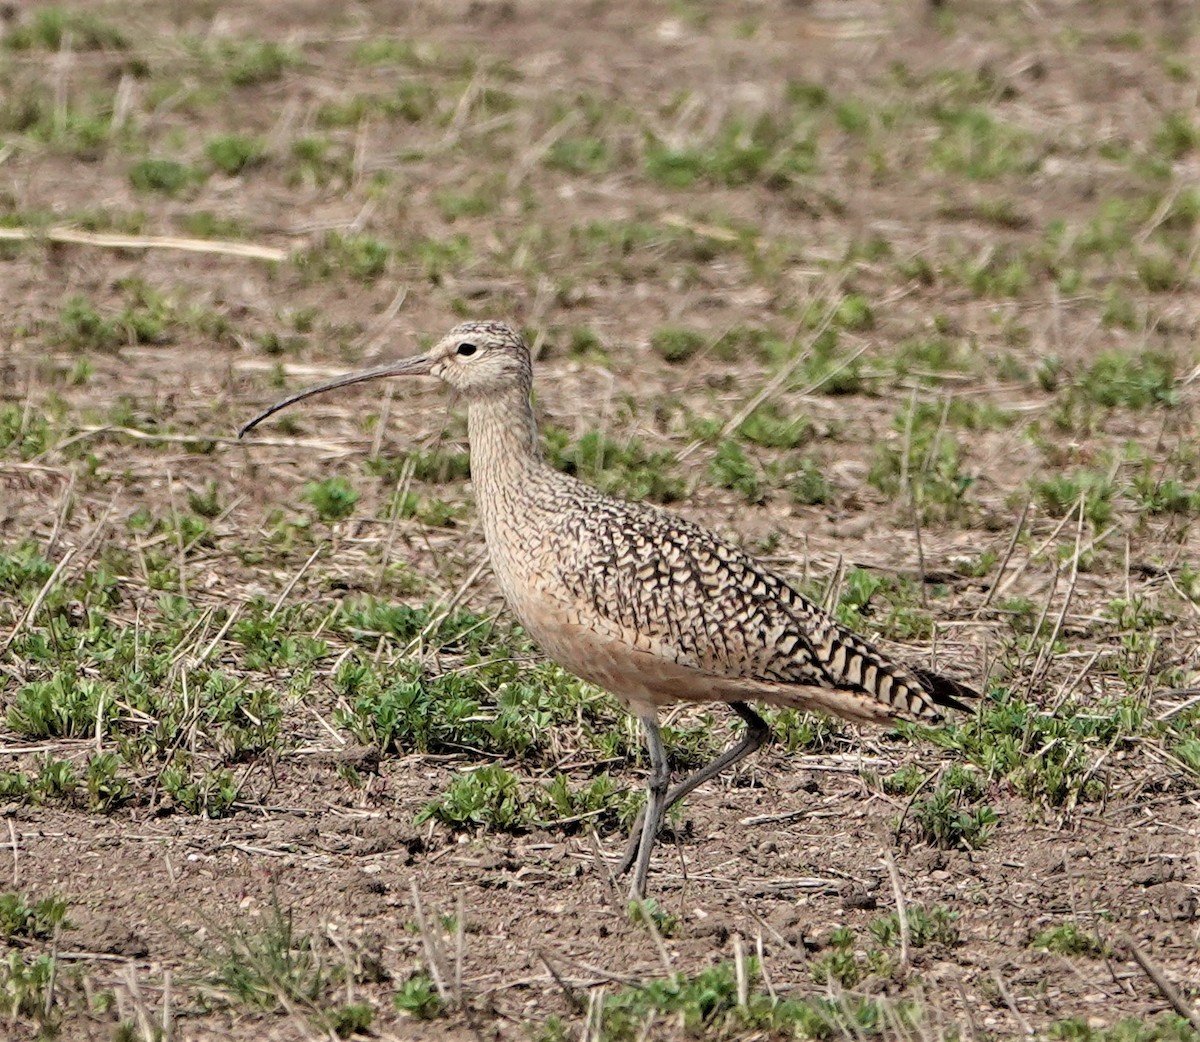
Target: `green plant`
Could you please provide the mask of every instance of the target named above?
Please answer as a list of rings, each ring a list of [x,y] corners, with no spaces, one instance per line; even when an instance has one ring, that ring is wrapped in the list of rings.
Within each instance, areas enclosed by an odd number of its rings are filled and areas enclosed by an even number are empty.
[[[113,695],[108,684],[94,679],[81,679],[72,672],[63,671],[50,680],[36,681],[19,688],[10,702],[7,715],[8,725],[15,731],[28,737],[78,737],[94,733],[98,723],[112,720],[117,712]]]
[[[274,41],[264,41],[249,39],[225,38],[216,43],[213,59],[216,65],[222,70],[229,83],[238,87],[254,86],[280,79],[286,70],[299,64],[300,59],[295,51]]]
[[[992,180],[1010,173],[1027,173],[1037,168],[1037,163],[1030,155],[1028,136],[1022,131],[998,120],[987,110],[976,107],[947,106],[938,106],[932,115],[939,126],[939,133],[931,148],[931,159],[935,165],[948,173],[964,175],[972,180]]]
[[[1047,805],[1072,807],[1079,802],[1101,798],[1107,790],[1104,775],[1097,770],[1103,751],[1125,747],[1141,729],[1145,708],[1130,700],[1084,708],[1071,702],[1052,714],[1003,690],[988,700],[972,720],[927,733],[933,742],[954,749],[980,768],[989,779],[1006,779],[1023,797],[1044,801]]]
[[[571,821],[585,818],[589,824],[601,831],[630,827],[635,819],[639,803],[637,795],[633,791],[620,789],[606,772],[598,776],[586,785],[572,789],[565,774],[557,774],[545,788],[538,799],[541,815]]]
[[[785,415],[781,406],[774,402],[767,402],[755,409],[738,427],[739,436],[750,442],[769,448],[784,449],[794,449],[811,439],[814,433],[812,424],[806,417]]]
[[[1096,527],[1104,526],[1113,516],[1113,500],[1116,490],[1115,484],[1108,475],[1094,470],[1084,470],[1069,474],[1058,474],[1050,478],[1034,480],[1032,487],[1035,496],[1052,516],[1064,517],[1082,503],[1083,516]]]
[[[218,169],[228,176],[235,176],[254,166],[261,164],[265,158],[265,146],[261,141],[242,135],[230,134],[213,137],[206,143],[205,153],[210,162]]]
[[[788,487],[792,500],[797,504],[810,506],[828,503],[833,497],[833,489],[821,466],[815,460],[806,456],[799,461],[798,469],[789,478]]]
[[[27,460],[39,455],[51,446],[55,438],[49,418],[39,410],[11,403],[0,405],[0,453],[11,454],[22,460]]]
[[[845,927],[839,927],[831,932],[826,951],[809,962],[809,971],[814,981],[819,984],[835,983],[843,988],[853,988],[871,973],[885,972],[891,961],[887,954],[877,948],[863,952],[856,949],[856,938],[853,931]]]
[[[316,482],[309,482],[304,487],[303,496],[314,508],[322,521],[331,522],[344,519],[352,513],[355,505],[361,497],[359,493],[353,489],[347,479],[340,477],[335,477]]]
[[[1153,136],[1154,147],[1167,158],[1173,161],[1180,160],[1193,151],[1200,150],[1200,124],[1181,111],[1173,111],[1166,114]]]
[[[1145,351],[1136,354],[1117,352],[1102,353],[1078,380],[1076,386],[1079,394],[1101,406],[1139,409],[1158,404],[1173,405],[1179,401],[1175,378],[1175,360],[1169,355],[1156,351]]]
[[[1030,942],[1032,947],[1064,955],[1094,958],[1103,958],[1112,955],[1110,947],[1093,934],[1070,922],[1048,927],[1043,930]]]
[[[14,1020],[18,1017],[29,1017],[40,1023],[44,1029],[42,1037],[53,1036],[56,1019],[54,1013],[51,986],[56,974],[56,960],[49,955],[41,954],[28,959],[20,950],[10,950],[0,961],[0,1011]]]
[[[61,50],[65,39],[69,37],[72,48],[76,51],[110,50],[121,51],[128,49],[129,41],[125,33],[116,26],[85,10],[73,10],[53,5],[39,5],[31,10],[27,19],[19,20],[8,29],[2,39],[2,46],[12,50],[40,49],[53,52]]]
[[[972,804],[981,794],[981,785],[975,773],[959,765],[950,769],[929,796],[914,803],[908,812],[918,838],[931,845],[946,849],[961,846],[978,849],[986,843],[998,818],[990,806],[976,806]]]
[[[940,412],[918,404],[898,414],[893,424],[900,437],[900,444],[884,444],[877,449],[867,480],[882,492],[894,498],[906,493],[911,495],[914,506],[926,521],[949,520],[960,515],[966,504],[966,495],[975,479],[962,471],[960,443],[944,422],[950,412],[947,404]]]
[[[774,741],[789,753],[802,752],[823,752],[838,748],[844,748],[847,741],[847,732],[840,722],[824,713],[814,712],[804,712],[792,709],[778,709],[767,715]]]
[[[503,831],[519,831],[529,827],[535,817],[534,807],[522,797],[519,781],[515,775],[500,766],[489,765],[456,778],[440,800],[428,804],[417,816],[418,824],[433,818],[453,828],[482,827]]]
[[[135,163],[130,167],[128,176],[132,187],[139,192],[155,193],[167,196],[175,196],[203,180],[205,174],[175,160],[163,158],[146,158]]]
[[[551,428],[544,433],[548,460],[555,467],[595,485],[605,492],[618,494],[630,499],[669,503],[683,498],[686,492],[686,482],[674,472],[676,456],[669,451],[651,453],[637,440],[621,442],[594,431],[587,432],[573,443],[561,429]]]
[[[326,965],[313,949],[312,939],[298,933],[295,929],[292,912],[281,907],[277,898],[273,896],[269,912],[252,931],[240,927],[217,936],[215,944],[205,951],[205,960],[210,966],[208,984],[237,1002],[267,1010],[286,1009],[296,1002],[306,1006],[321,998],[338,979],[338,971]]]
[[[18,937],[33,939],[45,939],[53,937],[58,930],[72,928],[66,916],[67,902],[60,897],[55,896],[43,898],[30,905],[16,892],[0,893],[0,934],[7,938]]]
[[[369,1035],[374,1018],[374,1011],[370,1004],[362,1002],[338,1006],[326,1012],[322,1018],[337,1037],[346,1038],[353,1036]]]
[[[546,154],[544,162],[548,167],[575,174],[598,175],[605,173],[610,168],[611,158],[607,144],[603,139],[594,137],[563,137],[553,143]]]
[[[367,235],[345,235],[330,231],[321,242],[309,250],[295,255],[296,263],[301,270],[315,279],[328,278],[340,271],[363,283],[374,283],[387,271],[394,250],[387,244]]]
[[[726,439],[720,443],[709,467],[709,476],[714,485],[735,491],[749,503],[754,504],[763,502],[765,498],[762,473],[748,457],[740,445],[732,439]]]
[[[211,818],[220,818],[230,813],[240,793],[240,786],[231,772],[225,769],[206,771],[197,771],[182,758],[163,769],[159,777],[159,783],[164,793],[178,806],[189,813],[202,814]]]
[[[911,946],[921,949],[935,943],[949,948],[956,946],[960,940],[960,933],[956,924],[957,914],[940,905],[930,909],[920,904],[909,905],[906,911]],[[869,923],[869,930],[880,944],[891,947],[899,945],[901,933],[898,914],[891,913]]]
[[[429,975],[425,973],[415,973],[404,982],[396,993],[393,1000],[395,1007],[400,1011],[422,1020],[432,1020],[443,1012],[445,1005]]]
[[[67,301],[60,313],[60,340],[69,346],[102,350],[111,350],[122,342],[121,331],[116,323],[103,317],[85,297],[75,296]]]
[[[784,188],[817,169],[817,143],[814,135],[789,122],[765,113],[751,120],[738,114],[726,120],[710,140],[677,145],[651,139],[645,145],[645,169],[650,178],[669,188],[686,189],[701,181],[735,187],[759,181],[771,188]]]
[[[599,1012],[598,1037],[605,1042],[631,1042],[644,1037],[647,1023],[676,1023],[687,1037],[721,1039],[753,1037],[815,1038],[826,1039],[841,1037],[858,1038],[883,1032],[886,1025],[901,1023],[907,1030],[916,1020],[914,1007],[908,1002],[889,1003],[886,1010],[879,1000],[846,994],[833,1000],[819,997],[785,998],[758,987],[758,961],[746,960],[747,1002],[741,1005],[734,965],[725,962],[693,976],[678,973],[644,984],[625,988],[606,997]]]
[[[1187,738],[1174,745],[1171,750],[1172,754],[1194,774],[1200,778],[1200,739],[1194,738]]]
[[[630,900],[627,909],[627,913],[631,922],[642,924],[657,931],[662,937],[672,937],[677,931],[680,924],[679,917],[667,911],[654,899]]]
[[[682,327],[670,326],[656,329],[651,337],[650,345],[653,350],[668,363],[677,364],[688,360],[704,347],[708,337],[697,331]]]
[[[128,802],[133,794],[131,782],[118,773],[123,764],[120,754],[106,752],[95,754],[88,763],[84,779],[89,798],[89,805],[95,810],[107,813]]]

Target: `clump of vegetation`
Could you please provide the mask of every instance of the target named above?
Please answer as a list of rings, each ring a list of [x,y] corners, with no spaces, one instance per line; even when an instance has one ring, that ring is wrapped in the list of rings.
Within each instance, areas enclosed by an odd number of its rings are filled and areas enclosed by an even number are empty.
[[[660,328],[652,334],[650,346],[664,361],[674,364],[681,363],[690,359],[706,345],[708,339],[700,332],[682,327],[669,326]]]
[[[490,831],[518,832],[534,827],[547,827],[558,821],[573,825],[585,820],[604,831],[629,826],[636,815],[637,797],[631,792],[618,790],[610,776],[603,774],[584,787],[573,790],[566,776],[559,773],[547,787],[524,791],[517,775],[500,766],[488,765],[457,777],[444,794],[420,811],[415,823],[436,820],[458,830],[481,828]]]
[[[1032,947],[1059,954],[1070,956],[1080,956],[1092,958],[1103,958],[1112,955],[1111,948],[1092,933],[1083,929],[1076,924],[1068,922],[1049,927],[1041,931],[1031,942]]]
[[[0,453],[13,456],[22,460],[27,460],[39,455],[51,446],[55,438],[54,427],[45,413],[35,408],[26,408],[14,403],[0,404]]]
[[[186,190],[203,182],[206,174],[173,159],[152,157],[140,160],[130,167],[128,175],[130,183],[135,190],[146,193],[155,193],[170,197],[177,196]]]
[[[126,33],[112,23],[84,10],[73,10],[53,5],[39,5],[30,9],[26,17],[20,19],[0,37],[0,46],[16,51],[31,50],[60,51],[67,38],[75,51],[94,51],[101,50],[124,51],[130,46]]]
[[[1012,173],[1027,173],[1037,168],[1037,162],[1031,155],[1028,134],[995,118],[990,112],[980,107],[945,105],[935,109],[934,117],[941,129],[931,148],[931,158],[934,165],[949,173],[963,175],[973,180],[993,180]]]
[[[725,121],[711,140],[676,146],[652,139],[646,143],[645,169],[651,179],[667,187],[683,190],[703,181],[733,187],[759,181],[772,188],[783,188],[815,171],[817,164],[817,145],[815,134],[805,134],[797,127],[766,113],[751,121],[737,115]]]
[[[418,824],[431,819],[438,820],[454,828],[481,826],[500,831],[513,831],[529,826],[533,820],[529,806],[522,801],[518,777],[502,767],[489,765],[458,777],[440,799],[427,805],[418,815],[416,820]]]
[[[736,1038],[751,1033],[797,1037],[825,1038],[842,1036],[857,1037],[883,1032],[885,1025],[901,1024],[910,1029],[920,1017],[914,1004],[904,1001],[884,1003],[873,998],[844,994],[836,998],[782,998],[760,986],[757,960],[746,960],[747,988],[746,1003],[739,1002],[736,968],[727,962],[710,968],[693,977],[680,973],[641,985],[628,987],[606,997],[599,1014],[599,1035],[608,1042],[633,1042],[641,1036],[650,1017],[670,1018],[691,1036],[706,1035],[715,1038]]]
[[[426,972],[413,973],[400,987],[392,999],[396,1009],[420,1020],[432,1020],[444,1013],[445,1005],[432,979]]]
[[[457,448],[435,448],[428,450],[418,450],[392,457],[377,457],[367,461],[367,471],[393,483],[400,481],[406,473],[410,473],[412,480],[437,484],[447,484],[464,480],[470,475],[469,453]]]
[[[330,522],[344,519],[352,513],[355,505],[362,495],[354,490],[347,479],[340,477],[335,477],[316,482],[310,482],[305,485],[303,494],[305,499],[313,506],[322,521]]]
[[[660,503],[670,503],[682,499],[686,493],[686,482],[675,471],[675,456],[671,451],[650,452],[636,439],[620,442],[597,431],[587,432],[574,442],[561,429],[551,428],[543,433],[548,461],[558,469],[577,476],[604,491],[635,500],[648,500]]]
[[[978,848],[985,845],[999,818],[990,806],[976,804],[983,793],[983,787],[977,773],[957,764],[949,770],[929,796],[915,802],[908,811],[915,833],[920,840],[934,846],[945,849],[957,847]]]
[[[1093,526],[1101,527],[1113,517],[1113,499],[1116,493],[1116,484],[1107,474],[1094,470],[1081,470],[1070,474],[1062,473],[1046,479],[1034,479],[1033,493],[1051,516],[1064,517],[1081,505],[1083,515]]]
[[[18,893],[8,892],[0,895],[0,934],[7,938],[47,939],[53,937],[58,930],[71,927],[66,915],[68,906],[63,898],[56,896],[45,897],[30,904]]]
[[[205,153],[210,162],[220,171],[228,176],[235,176],[252,167],[259,165],[265,160],[266,152],[264,143],[257,139],[237,134],[228,134],[211,138],[205,145]]]
[[[909,943],[915,948],[922,948],[935,944],[950,948],[959,944],[960,932],[956,924],[958,914],[941,905],[928,909],[922,903],[908,906],[906,915],[909,931]],[[894,948],[899,946],[901,935],[898,913],[891,913],[869,923],[869,931],[879,944]]]
[[[1053,714],[1003,691],[987,701],[976,716],[968,721],[928,732],[932,741],[956,750],[983,771],[985,778],[1009,782],[1024,797],[1053,806],[1066,807],[1103,797],[1107,789],[1106,776],[1100,768],[1109,750],[1123,748],[1135,741],[1144,721],[1145,707],[1131,700],[1084,708],[1071,702]]]
[[[1076,385],[1079,394],[1101,406],[1140,409],[1155,405],[1174,405],[1178,403],[1174,357],[1158,351],[1145,351],[1138,353],[1114,352],[1102,353],[1079,378]]]
[[[331,947],[318,936],[306,934],[296,928],[291,910],[284,909],[273,894],[270,911],[255,922],[253,928],[239,927],[221,933],[204,947],[203,958],[207,971],[204,983],[213,994],[224,997],[231,1003],[264,1011],[307,1011],[318,1030],[343,1038],[367,1029],[373,1020],[373,1009],[365,1003],[340,1003],[337,998],[347,984],[360,983],[364,976],[375,977],[362,960],[345,948],[332,958],[325,949]]]
[[[709,466],[709,478],[715,486],[735,491],[750,504],[763,503],[766,493],[762,471],[747,456],[744,449],[732,439],[725,439],[719,446]]]
[[[975,479],[963,471],[960,444],[946,422],[948,409],[940,413],[918,405],[898,413],[893,425],[896,434],[891,442],[878,446],[867,480],[891,499],[911,494],[913,505],[924,521],[947,521],[960,516],[968,504],[966,496]]]
[[[767,448],[782,449],[794,449],[811,439],[813,435],[812,422],[802,415],[786,415],[782,407],[776,403],[770,402],[757,407],[738,427],[739,436],[750,442]]]

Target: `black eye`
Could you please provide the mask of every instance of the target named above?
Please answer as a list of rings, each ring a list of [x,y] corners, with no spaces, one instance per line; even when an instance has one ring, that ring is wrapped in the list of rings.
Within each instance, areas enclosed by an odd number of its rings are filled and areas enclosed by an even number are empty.
[[[459,343],[457,350],[457,354],[461,356],[468,357],[475,354],[477,349],[475,344],[469,342]]]

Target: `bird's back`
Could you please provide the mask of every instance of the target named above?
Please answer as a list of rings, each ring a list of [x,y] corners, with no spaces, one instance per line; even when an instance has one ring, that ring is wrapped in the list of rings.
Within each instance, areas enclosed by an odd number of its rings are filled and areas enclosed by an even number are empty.
[[[646,505],[618,500],[556,473],[531,493],[524,531],[537,542],[524,555],[537,565],[522,576],[505,575],[505,562],[493,559],[512,606],[549,653],[573,670],[633,701],[709,698],[757,700],[822,709],[851,719],[881,721],[902,716],[937,721],[944,706],[962,707],[960,700],[975,693],[955,681],[896,663],[830,617],[763,564],[716,535],[683,518]]]

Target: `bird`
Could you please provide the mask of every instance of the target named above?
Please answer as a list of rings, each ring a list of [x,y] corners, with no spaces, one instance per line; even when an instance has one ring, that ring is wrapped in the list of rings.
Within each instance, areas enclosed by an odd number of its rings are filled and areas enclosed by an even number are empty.
[[[646,799],[616,871],[631,872],[630,901],[645,899],[653,847],[667,811],[695,789],[760,748],[770,737],[769,725],[750,703],[819,711],[854,722],[885,725],[903,719],[938,724],[948,709],[968,711],[978,692],[959,680],[889,658],[872,643],[842,625],[773,570],[731,542],[684,517],[650,504],[616,498],[551,466],[543,456],[531,399],[533,374],[530,352],[522,335],[504,322],[472,321],[456,325],[427,352],[340,377],[282,399],[243,426],[239,438],[276,412],[311,396],[362,382],[391,377],[427,376],[439,379],[466,399],[471,483],[493,574],[512,613],[549,659],[616,697],[641,723],[649,762]],[[674,784],[660,729],[659,711],[679,701],[726,704],[746,723],[742,737],[710,763]]]

